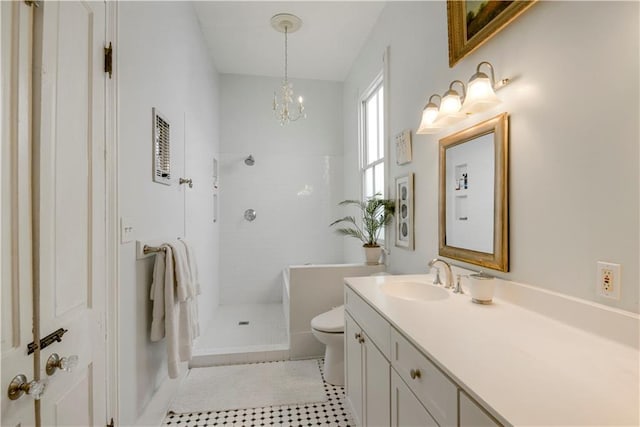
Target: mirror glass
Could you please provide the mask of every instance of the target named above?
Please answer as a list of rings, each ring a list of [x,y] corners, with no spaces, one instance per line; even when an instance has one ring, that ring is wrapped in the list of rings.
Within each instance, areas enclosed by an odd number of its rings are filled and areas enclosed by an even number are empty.
[[[440,140],[440,183],[439,232],[440,236],[439,255],[502,271],[508,271],[507,146],[507,117],[505,113],[444,138]]]

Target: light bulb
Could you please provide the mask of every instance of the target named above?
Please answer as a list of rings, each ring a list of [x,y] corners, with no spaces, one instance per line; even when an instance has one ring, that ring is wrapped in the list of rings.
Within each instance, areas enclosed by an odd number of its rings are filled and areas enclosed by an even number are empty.
[[[303,97],[301,96],[299,96],[298,99],[299,104],[302,104],[303,102]]]
[[[423,111],[422,120],[422,124],[426,125],[430,125],[434,123],[438,115],[438,109],[436,105],[434,104],[429,104]]]
[[[467,113],[476,113],[484,111],[500,103],[502,101],[496,95],[491,81],[485,73],[477,72],[471,79],[468,85],[467,95],[462,109]]]
[[[457,92],[453,90],[450,90],[446,92],[444,97],[443,97],[440,110],[443,115],[451,114],[460,111],[461,105],[460,97]]]

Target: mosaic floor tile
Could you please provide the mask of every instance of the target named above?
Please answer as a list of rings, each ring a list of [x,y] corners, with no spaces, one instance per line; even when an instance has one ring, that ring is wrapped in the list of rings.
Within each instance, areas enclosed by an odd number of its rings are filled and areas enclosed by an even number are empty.
[[[162,426],[234,426],[243,427],[266,426],[292,427],[313,426],[350,427],[355,425],[351,415],[346,407],[345,402],[344,388],[340,386],[334,386],[325,382],[324,387],[328,398],[327,402],[295,405],[278,406],[221,411],[213,411],[184,414],[167,414]],[[319,358],[318,363],[321,374],[323,374],[323,360]]]

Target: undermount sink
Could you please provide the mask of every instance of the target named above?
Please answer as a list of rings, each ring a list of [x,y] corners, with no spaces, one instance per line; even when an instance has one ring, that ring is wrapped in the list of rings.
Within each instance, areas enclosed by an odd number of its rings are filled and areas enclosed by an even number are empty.
[[[449,297],[449,293],[446,289],[424,282],[417,282],[403,281],[383,284],[381,288],[384,293],[390,296],[406,300],[429,301],[444,299]]]

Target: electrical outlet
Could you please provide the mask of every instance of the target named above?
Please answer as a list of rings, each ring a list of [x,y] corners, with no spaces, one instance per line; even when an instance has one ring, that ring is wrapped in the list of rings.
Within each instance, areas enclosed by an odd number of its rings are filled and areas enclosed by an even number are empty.
[[[597,275],[596,279],[597,283],[597,288],[596,290],[599,295],[604,297],[618,300],[620,299],[621,277],[620,273],[622,267],[618,264],[598,261],[597,264]]]

